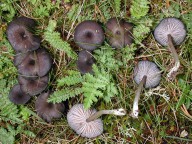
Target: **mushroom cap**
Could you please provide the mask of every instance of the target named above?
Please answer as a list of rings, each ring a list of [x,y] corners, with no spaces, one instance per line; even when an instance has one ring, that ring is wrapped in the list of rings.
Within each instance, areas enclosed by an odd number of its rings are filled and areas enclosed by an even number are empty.
[[[85,50],[84,50],[80,52],[79,52],[78,56],[77,65],[78,70],[83,74],[88,73],[92,73],[92,66],[94,62],[94,59],[91,53]]]
[[[101,45],[103,43],[104,39],[104,32],[102,28],[97,22],[91,20],[88,20],[84,21],[79,24],[78,25],[75,29],[74,36],[75,43],[80,47],[87,50],[91,51],[95,49]]]
[[[26,93],[30,95],[31,96],[37,95],[38,94],[45,90],[46,86],[47,87],[49,79],[49,75],[45,75],[45,76],[37,78],[38,79],[30,79],[20,76],[18,76],[18,81],[21,87],[21,90]]]
[[[58,103],[54,104],[52,103],[48,103],[47,100],[50,94],[50,92],[45,92],[47,93],[42,93],[41,96],[40,94],[36,100],[35,104],[35,108],[38,116],[39,116],[43,119],[48,122],[50,122],[54,119],[52,118],[61,118],[65,109],[65,107],[63,103]]]
[[[35,51],[30,52],[17,67],[18,68],[18,72],[22,75],[26,76],[34,76],[41,77],[47,74],[51,68],[52,64],[52,60],[49,54],[44,48],[40,48]]]
[[[30,99],[32,97],[22,91],[19,84],[15,84],[17,85],[14,85],[12,89],[10,90],[9,97],[10,101],[14,103],[15,104],[24,104],[28,102]]]
[[[106,24],[106,31],[108,40],[110,45],[115,48],[122,48],[126,46],[127,45],[131,45],[132,41],[133,43],[132,33],[132,29],[133,27],[131,23],[129,23],[122,19],[118,18],[111,18],[111,20],[110,18]]]
[[[168,34],[170,34],[171,35],[173,39],[173,43],[176,45],[177,45],[181,44],[184,40],[186,36],[186,30],[184,25],[179,19],[171,17],[167,18],[164,18],[157,26],[154,31],[154,36],[157,42],[161,44],[163,46],[167,46],[168,44]]]
[[[11,44],[13,48],[16,52],[23,52],[35,50],[39,48],[41,39],[33,34],[32,35],[31,29],[34,27],[35,23],[32,19],[27,18],[23,17],[21,17],[14,20],[10,23],[9,24],[7,28],[7,35],[8,39]]]
[[[144,76],[146,75],[147,77],[145,85],[145,88],[152,88],[157,86],[158,85],[159,85],[161,78],[161,72],[160,70],[154,62],[151,62],[146,60],[144,61],[139,61],[137,65],[135,66],[134,71],[134,79],[137,84],[139,84],[143,77]]]
[[[83,104],[76,104],[70,109],[67,115],[67,120],[69,125],[75,132],[83,137],[92,138],[96,137],[102,134],[103,132],[103,123],[101,119],[97,119],[93,121],[89,122],[86,122],[87,117],[88,118],[96,112],[96,110],[95,109],[91,109],[85,110]]]

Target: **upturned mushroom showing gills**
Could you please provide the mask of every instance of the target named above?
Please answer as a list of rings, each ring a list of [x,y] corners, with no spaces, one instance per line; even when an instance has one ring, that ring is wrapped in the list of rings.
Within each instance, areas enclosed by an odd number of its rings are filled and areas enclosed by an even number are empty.
[[[175,63],[174,67],[172,68],[171,69],[167,75],[169,79],[173,79],[173,75],[177,72],[180,66],[180,63],[178,55],[175,49],[174,45],[180,45],[184,40],[186,36],[186,30],[184,25],[179,19],[171,17],[167,18],[164,18],[158,25],[155,29],[154,32],[154,36],[157,42],[161,44],[163,46],[168,46],[169,49],[173,56]]]
[[[132,41],[133,43],[132,32],[132,28],[133,28],[132,24],[129,23],[122,19],[116,18],[111,18],[111,20],[110,18],[106,24],[106,35],[108,36],[106,36],[108,40],[110,45],[115,48],[122,48],[126,46],[127,45],[131,45]]]
[[[142,87],[149,88],[153,88],[159,85],[161,78],[161,72],[157,66],[154,62],[152,62],[145,60],[147,61],[142,61],[138,62],[138,63],[134,69],[134,80],[138,85],[138,87],[136,91],[134,100],[133,105],[133,107],[131,115],[133,118],[137,118],[139,113],[139,109],[138,105],[142,89],[144,88]]]
[[[94,59],[92,55],[89,51],[85,50],[84,50],[80,52],[79,52],[78,56],[77,65],[78,70],[83,74],[88,73],[92,73],[92,66],[94,63]]]
[[[14,85],[12,89],[10,90],[9,97],[10,101],[14,103],[15,104],[24,104],[28,102],[30,99],[32,97],[22,91],[19,84],[15,84],[17,85]]]
[[[50,122],[55,118],[61,118],[65,109],[65,107],[63,103],[58,103],[54,104],[52,103],[48,103],[47,100],[50,94],[50,92],[45,92],[47,93],[42,93],[41,96],[40,94],[36,100],[35,105],[35,109],[38,115],[39,116],[43,119],[48,122]]]
[[[49,77],[50,76],[46,75],[42,77],[39,77],[35,79],[26,78],[22,76],[18,76],[18,81],[21,87],[21,90],[27,94],[29,94],[31,96],[37,95],[38,94],[45,90],[46,86],[47,87],[49,79]]]
[[[49,54],[45,49],[41,48],[38,49],[38,50],[30,52],[17,67],[19,74],[20,74],[26,77],[41,77],[47,74],[51,68],[52,64],[52,60]]]
[[[24,17],[20,17],[14,20],[10,23],[9,24],[7,30],[7,37],[14,50],[19,53],[19,52],[23,52],[35,50],[39,48],[40,44],[40,38],[36,36],[32,33],[33,27],[34,29],[35,24],[34,20]]]
[[[83,104],[76,104],[70,109],[67,115],[67,120],[69,125],[75,132],[83,137],[92,138],[96,137],[102,134],[103,132],[103,123],[101,119],[97,117],[99,117],[104,114],[111,114],[120,116],[124,116],[126,113],[127,112],[123,109],[106,110],[102,110],[97,112],[95,109],[91,109],[85,110]]]
[[[89,51],[92,51],[101,45],[104,41],[104,32],[102,28],[97,22],[91,20],[87,20],[82,22],[75,28],[74,36],[74,40],[76,44],[80,47]]]

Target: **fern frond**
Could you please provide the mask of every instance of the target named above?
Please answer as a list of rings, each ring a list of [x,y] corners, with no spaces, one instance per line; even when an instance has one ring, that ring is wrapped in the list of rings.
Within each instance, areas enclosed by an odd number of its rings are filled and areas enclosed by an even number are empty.
[[[81,88],[78,87],[73,89],[71,88],[66,88],[59,91],[56,91],[49,97],[48,102],[54,103],[58,103],[64,101],[65,101],[70,98],[74,97],[82,93],[83,92]]]
[[[14,136],[16,135],[13,135],[4,128],[2,127],[0,127],[0,143],[5,144],[13,144],[15,140]]]
[[[114,4],[116,13],[119,14],[120,13],[121,1],[122,0],[114,0]]]
[[[88,74],[85,75],[85,82],[82,83],[82,88],[84,96],[84,106],[86,109],[90,108],[93,103],[98,101],[99,98],[103,98],[108,103],[113,96],[118,94],[117,88],[116,88],[114,83],[113,82],[112,74],[111,76],[108,71],[107,73],[104,68],[99,69],[96,65],[93,65],[93,67],[94,75]]]
[[[118,71],[119,68],[123,65],[122,62],[115,58],[116,54],[114,50],[115,49],[110,48],[112,47],[107,44],[104,44],[106,45],[100,47],[100,49],[95,50],[94,53],[95,53],[94,56],[97,61],[98,61],[102,68],[103,67],[104,67],[110,71]]]
[[[76,74],[72,74],[70,75],[57,80],[57,86],[60,87],[65,85],[70,86],[83,82],[83,78],[79,72]]]
[[[150,2],[147,0],[132,0],[130,11],[131,12],[131,16],[134,18],[139,19],[147,14],[149,10],[149,6]]]
[[[55,20],[51,20],[50,19],[49,24],[44,33],[44,36],[45,40],[49,42],[51,46],[55,48],[56,49],[63,51],[70,57],[73,59],[77,59],[77,54],[71,49],[70,44],[65,41],[62,40],[60,36],[60,33],[54,31],[57,23],[56,22]]]
[[[135,39],[135,43],[139,44],[147,37],[150,32],[150,27],[147,26],[143,24],[141,24],[137,25],[137,26],[133,28],[133,34]]]

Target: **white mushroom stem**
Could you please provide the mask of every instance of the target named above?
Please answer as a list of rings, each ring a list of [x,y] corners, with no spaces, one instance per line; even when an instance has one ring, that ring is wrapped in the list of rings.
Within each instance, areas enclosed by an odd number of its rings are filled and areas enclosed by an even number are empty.
[[[142,90],[146,82],[147,77],[148,76],[144,75],[138,86],[138,89],[136,91],[135,98],[134,99],[132,113],[130,115],[134,118],[138,118],[139,110],[139,109],[138,105],[141,93]]]
[[[119,108],[121,109],[107,110],[102,110],[97,112],[92,115],[87,119],[86,118],[86,122],[90,122],[95,120],[102,115],[106,114],[110,114],[119,116],[123,116],[127,114],[126,113],[125,109]]]
[[[171,68],[171,69],[167,75],[168,78],[171,78],[173,73],[178,71],[178,70],[180,66],[180,64],[179,57],[175,49],[173,42],[172,36],[169,34],[168,35],[168,45],[171,52],[173,56],[175,63],[173,68]]]

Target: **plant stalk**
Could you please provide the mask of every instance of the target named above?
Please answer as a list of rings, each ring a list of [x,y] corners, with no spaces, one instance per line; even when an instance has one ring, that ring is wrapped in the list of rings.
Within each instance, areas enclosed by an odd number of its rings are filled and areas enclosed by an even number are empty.
[[[142,90],[146,82],[147,77],[148,76],[144,75],[138,86],[138,89],[136,91],[135,98],[134,99],[132,113],[130,115],[134,118],[138,118],[139,110],[139,109],[138,105],[141,93]]]
[[[173,56],[175,63],[173,68],[171,68],[171,69],[167,75],[168,78],[171,78],[173,73],[177,72],[180,66],[179,56],[178,55],[175,49],[173,42],[172,36],[169,34],[168,35],[168,45],[169,49],[171,52]]]
[[[121,109],[107,110],[102,110],[95,113],[89,117],[86,121],[86,122],[90,122],[95,120],[99,117],[105,114],[111,114],[119,116],[123,116],[126,115],[126,111],[125,110],[121,108]]]

